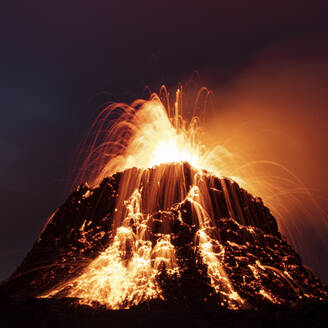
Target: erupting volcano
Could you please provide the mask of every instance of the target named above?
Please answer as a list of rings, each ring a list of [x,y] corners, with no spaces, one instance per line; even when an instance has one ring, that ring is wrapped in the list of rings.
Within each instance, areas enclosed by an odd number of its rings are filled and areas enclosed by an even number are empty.
[[[306,302],[327,300],[328,290],[306,266],[279,231],[277,222],[261,199],[247,192],[247,179],[231,175],[231,155],[222,145],[210,149],[202,145],[202,133],[196,112],[200,102],[206,101],[209,92],[203,88],[199,92],[191,120],[185,121],[182,105],[182,90],[177,91],[175,104],[171,108],[168,94],[163,86],[159,95],[153,94],[149,100],[137,100],[132,105],[118,104],[111,105],[102,111],[91,130],[87,141],[88,149],[77,181],[88,181],[76,189],[68,199],[49,219],[32,249],[14,273],[1,287],[2,291],[15,296],[27,295],[40,298],[73,298],[79,303],[94,306],[102,305],[110,309],[124,309],[146,304],[165,303],[186,305],[204,303],[231,309],[257,308],[266,304],[294,305]]]

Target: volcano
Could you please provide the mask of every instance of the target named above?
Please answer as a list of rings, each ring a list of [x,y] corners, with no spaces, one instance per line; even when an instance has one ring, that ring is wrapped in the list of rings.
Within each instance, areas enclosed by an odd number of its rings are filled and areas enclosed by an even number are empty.
[[[208,171],[196,168],[185,162],[159,164],[150,168],[130,168],[106,177],[96,186],[91,188],[86,184],[81,184],[49,219],[31,250],[10,278],[1,285],[0,292],[9,296],[58,299],[70,299],[74,302],[91,306],[103,306],[109,309],[124,309],[153,304],[168,304],[186,305],[209,304],[219,308],[234,309],[255,309],[271,304],[290,306],[327,300],[328,289],[302,262],[301,258],[293,249],[279,231],[277,222],[261,199],[250,194],[231,179],[218,177]]]

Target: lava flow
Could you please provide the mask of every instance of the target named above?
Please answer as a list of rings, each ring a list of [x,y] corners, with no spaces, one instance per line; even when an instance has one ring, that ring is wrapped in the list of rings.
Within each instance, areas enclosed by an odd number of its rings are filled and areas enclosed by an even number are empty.
[[[183,117],[182,106],[182,90],[177,91],[175,104],[171,109],[166,89],[162,88],[159,96],[154,93],[148,101],[138,100],[131,105],[121,104],[111,105],[100,114],[93,127],[86,158],[78,179],[90,183],[80,185],[61,208],[56,211],[48,221],[39,238],[22,264],[2,288],[13,294],[25,294],[41,297],[71,297],[83,304],[93,305],[100,304],[110,309],[130,308],[141,304],[155,302],[168,302],[182,304],[205,302],[232,309],[255,307],[267,303],[294,305],[306,301],[315,301],[327,299],[327,289],[302,262],[300,258],[281,236],[275,219],[260,198],[256,198],[240,187],[235,181],[243,184],[243,180],[229,175],[229,159],[232,155],[223,147],[217,146],[209,150],[201,144],[202,134],[198,118],[194,116],[188,123]],[[207,90],[201,89],[198,98]]]

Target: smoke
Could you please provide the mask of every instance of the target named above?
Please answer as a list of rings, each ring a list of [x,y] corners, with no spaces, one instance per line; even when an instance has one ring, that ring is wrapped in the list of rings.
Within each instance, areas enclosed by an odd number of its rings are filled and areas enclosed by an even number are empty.
[[[232,153],[242,158],[241,167],[245,161],[250,164],[240,168],[236,174],[246,174],[246,169],[252,169],[250,179],[256,182],[253,192],[257,193],[278,217],[280,227],[289,240],[301,254],[303,259],[324,281],[328,282],[327,248],[328,224],[327,216],[328,208],[328,154],[327,150],[328,130],[328,100],[327,96],[328,74],[328,49],[322,39],[313,41],[301,40],[281,43],[270,48],[255,57],[244,71],[224,87],[214,91],[214,103],[213,108],[215,119],[211,119],[208,128],[213,139],[219,141]]]

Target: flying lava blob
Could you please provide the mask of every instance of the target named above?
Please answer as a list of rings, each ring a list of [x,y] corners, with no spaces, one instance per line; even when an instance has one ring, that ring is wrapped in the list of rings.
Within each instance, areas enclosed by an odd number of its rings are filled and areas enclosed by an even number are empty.
[[[86,155],[77,180],[89,183],[80,185],[64,204],[49,219],[33,248],[21,265],[2,288],[13,294],[26,294],[39,297],[69,297],[88,305],[103,305],[110,309],[130,308],[141,304],[155,302],[168,302],[180,304],[206,302],[231,309],[249,308],[268,303],[294,305],[304,301],[327,300],[327,289],[303,263],[300,258],[280,234],[276,220],[260,198],[254,197],[244,189],[251,185],[247,178],[235,177],[236,159],[222,146],[206,147],[202,144],[203,136],[199,118],[193,112],[190,120],[184,118],[181,89],[177,91],[174,106],[170,106],[169,96],[164,86],[158,95],[153,93],[149,100],[137,100],[131,105],[113,104],[103,110],[92,127],[87,142]],[[204,88],[199,91],[197,99],[208,96],[208,91]]]

